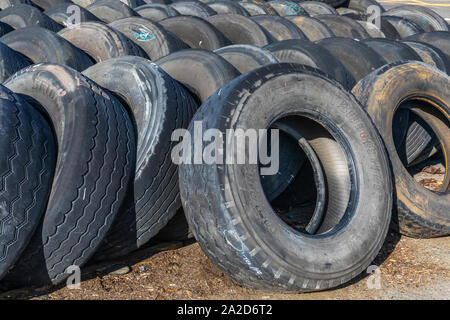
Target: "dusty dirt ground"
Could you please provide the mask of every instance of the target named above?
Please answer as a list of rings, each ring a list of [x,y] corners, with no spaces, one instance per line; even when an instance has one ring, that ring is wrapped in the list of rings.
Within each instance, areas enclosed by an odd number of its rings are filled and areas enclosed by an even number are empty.
[[[414,239],[401,236],[391,229],[382,249],[372,264],[379,267],[379,287],[374,289],[373,276],[366,272],[338,289],[321,292],[303,294],[270,292],[251,290],[238,285],[212,264],[194,241],[165,243],[152,243],[119,261],[112,261],[95,265],[88,265],[82,269],[82,281],[80,289],[68,289],[64,283],[57,287],[34,289],[23,289],[0,293],[0,299],[36,299],[40,300],[61,299],[222,299],[226,300],[243,299],[298,299],[302,300],[317,299],[450,299],[450,237],[430,239]],[[415,175],[416,181],[428,189],[437,190],[441,188],[445,170],[442,164],[424,165]]]
[[[304,294],[280,293],[250,290],[242,287],[232,281],[212,264],[202,252],[198,244],[168,243],[147,248],[135,253],[122,262],[111,267],[97,266],[84,271],[91,274],[83,276],[84,280],[79,290],[64,287],[36,290],[18,290],[0,295],[1,299],[114,299],[223,299],[227,300],[240,299],[387,299],[450,299],[450,238],[422,239],[413,239],[400,236],[392,230],[382,250],[373,263],[380,266],[380,289],[368,289],[368,274],[363,274],[353,281],[339,289],[322,292]],[[130,266],[129,273],[119,275],[127,270]],[[156,253],[159,250],[167,250]]]

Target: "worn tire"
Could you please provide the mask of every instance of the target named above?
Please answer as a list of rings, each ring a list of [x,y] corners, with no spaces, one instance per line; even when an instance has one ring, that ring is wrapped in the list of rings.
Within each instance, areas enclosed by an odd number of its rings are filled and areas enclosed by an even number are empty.
[[[268,64],[277,63],[278,61],[269,51],[261,49],[261,48],[249,45],[231,45],[215,50],[214,52],[226,60],[236,68],[242,74],[257,68]]]
[[[216,0],[218,1],[213,1],[206,4],[218,14],[237,14],[245,16],[250,16],[250,14],[241,6],[237,3],[232,1],[224,0]]]
[[[169,31],[168,31],[161,25],[140,17],[131,17],[128,18],[117,20],[109,24],[109,26],[119,31],[124,35],[133,41],[134,44],[142,49],[150,59],[153,61],[170,54],[174,52],[188,48],[178,37]],[[144,31],[153,36],[153,38],[148,40],[144,39],[143,41],[138,37],[136,37],[136,33],[140,33]],[[142,54],[138,56],[145,57]]]
[[[252,16],[251,19],[260,25],[272,37],[273,41],[279,41],[293,39],[308,39],[306,35],[292,22],[282,17],[267,15],[261,15],[259,16]]]
[[[277,42],[264,48],[269,51],[281,62],[303,64],[316,68],[329,75],[333,79],[337,81],[347,89],[351,90],[356,83],[355,79],[353,77],[341,62],[335,56],[322,46],[305,40],[287,40],[285,41]]]
[[[375,51],[388,63],[398,62],[403,60],[422,61],[420,57],[415,51],[405,44],[401,42],[387,39],[367,39],[362,41],[360,41]]]
[[[338,286],[350,280],[367,268],[381,248],[388,229],[392,205],[391,183],[388,161],[381,139],[367,115],[353,96],[335,82],[310,67],[287,64],[273,64],[250,72],[233,81],[203,104],[192,120],[203,119],[204,129],[216,128],[223,133],[229,128],[267,128],[270,122],[283,116],[301,113],[313,118],[315,123],[320,116],[329,130],[337,130],[346,137],[359,176],[355,191],[359,198],[353,202],[352,215],[332,231],[319,235],[320,239],[294,231],[276,215],[265,197],[260,184],[258,165],[249,164],[241,165],[180,165],[180,178],[181,197],[190,227],[204,252],[220,269],[240,284],[257,289],[300,291],[314,291],[327,289]],[[340,123],[338,130],[332,123]]]
[[[27,245],[40,221],[40,217],[44,214],[50,192],[56,158],[56,144],[50,127],[41,114],[17,95],[0,85],[0,119],[1,123],[0,146],[2,150],[0,161],[0,179],[1,183],[0,194],[0,280],[15,263]]]
[[[380,8],[380,12],[384,12],[386,11],[382,5],[378,2],[375,0],[347,0],[348,2],[347,7],[361,12],[367,13],[367,9],[371,6],[376,6]]]
[[[11,76],[18,71],[30,65],[32,63],[28,59],[18,52],[10,48],[6,45],[0,42],[0,83],[2,83]]]
[[[375,51],[363,43],[352,39],[344,38],[328,38],[315,42],[322,46],[333,54],[336,58],[340,60],[345,67],[357,82],[374,70],[386,64],[386,61]]]
[[[396,31],[399,35],[400,39],[408,37],[415,34],[424,32],[422,28],[420,26],[413,22],[405,18],[398,17],[394,16],[382,15],[381,17],[381,21],[382,25],[387,23],[394,27]]]
[[[223,14],[218,14],[205,19],[210,23],[216,27],[232,44],[248,44],[260,47],[262,47],[270,43],[270,38],[259,24],[252,20],[251,18],[233,14],[221,15]]]
[[[52,64],[39,64],[27,68],[16,74],[5,83],[8,88],[20,94],[46,112],[54,128],[58,144],[58,158],[50,198],[43,220],[17,264],[5,279],[10,285],[19,286],[58,284],[70,275],[66,271],[71,264],[82,267],[96,250],[105,236],[119,210],[132,177],[135,160],[135,138],[131,121],[125,110],[114,97],[78,72],[68,67]]]
[[[73,14],[76,13],[76,10],[79,10],[80,16],[80,22],[100,22],[100,19],[84,8],[73,4],[72,2],[68,2],[53,6],[43,12],[55,21],[61,25],[65,27],[76,26],[75,22],[70,19]]]
[[[199,105],[216,91],[236,77],[240,75],[239,71],[224,59],[215,53],[200,49],[189,49],[182,50],[160,59],[155,62],[158,65],[173,78],[185,86],[196,99]]]
[[[84,70],[93,64],[88,55],[59,35],[49,30],[38,27],[29,27],[16,30],[0,38],[0,41],[8,46],[12,49],[20,53],[34,63],[34,64],[44,62],[54,63],[68,66],[78,71]]]
[[[364,28],[371,38],[386,38],[385,34],[374,24],[366,21],[363,21],[357,20],[357,24],[358,23]]]
[[[159,232],[175,214],[181,205],[179,197],[178,178],[178,167],[172,162],[171,151],[176,142],[171,140],[172,132],[179,128],[186,128],[197,107],[194,101],[185,90],[155,64],[143,58],[129,56],[110,59],[85,70],[84,74],[119,97],[125,102],[136,123],[137,137],[137,157],[136,170],[133,189],[134,193],[124,204],[96,257],[102,259],[115,257],[123,255],[143,245]]]
[[[154,22],[158,22],[166,18],[177,16],[180,16],[180,13],[173,8],[163,4],[148,4],[135,8],[135,11],[141,16]]]
[[[311,41],[317,41],[326,38],[335,37],[334,33],[329,29],[327,25],[326,25],[316,18],[304,16],[287,16],[284,18],[294,23],[307,37]]]
[[[138,46],[116,29],[102,23],[90,22],[82,23],[76,28],[66,28],[60,31],[58,34],[86,53],[92,59],[97,63],[118,56],[133,55],[148,58],[147,54]]]
[[[230,42],[214,25],[203,19],[193,16],[178,16],[176,17],[171,17],[160,21],[161,26],[162,26],[174,34],[190,48],[194,48],[203,49],[211,51],[228,45]]]
[[[421,27],[425,32],[442,31],[450,31],[449,26],[445,19],[431,9],[426,7],[415,5],[403,5],[392,8],[384,13],[382,15],[396,16],[407,19],[415,23]]]
[[[443,52],[438,48],[430,44],[422,42],[410,40],[403,40],[402,43],[406,44],[411,48],[421,57],[422,61],[450,75],[450,61],[447,57],[444,52]]]
[[[446,56],[448,61],[450,62],[450,32],[440,31],[435,32],[431,32],[416,34],[406,38],[405,40],[410,40],[423,42],[434,46],[442,51]]]
[[[360,40],[370,38],[369,34],[365,30],[360,24],[354,20],[344,16],[332,15],[317,15],[315,17],[330,28],[336,37],[342,37]]]
[[[257,15],[267,14],[274,15],[278,15],[278,14],[267,2],[263,2],[256,0],[246,0],[242,1],[239,1],[238,4],[242,7],[248,12],[250,16]]]
[[[18,29],[28,27],[40,27],[48,29],[56,33],[64,27],[62,26],[40,11],[36,8],[30,5],[22,4],[18,4],[0,11],[0,22],[6,23],[14,29]]]
[[[303,2],[299,2],[298,5],[303,8],[307,12],[309,16],[314,16],[324,14],[331,14],[338,15],[336,9],[329,5],[323,2],[317,1],[307,1]]]
[[[186,1],[182,1],[180,2],[176,2],[169,5],[171,7],[181,14],[182,15],[187,15],[196,16],[202,18],[206,18],[210,16],[215,15],[216,13],[213,9],[208,6],[207,5],[200,2]]]
[[[58,5],[63,4],[74,4],[69,0],[30,0],[34,6],[41,10],[42,11],[44,11]]]
[[[168,223],[153,239],[154,241],[159,242],[180,241],[184,241],[195,238],[192,232],[190,229],[184,213],[183,208],[180,208],[172,219]]]
[[[29,1],[31,0],[0,0],[0,9],[3,10],[9,7],[11,7],[20,4],[32,5],[33,4]]]
[[[420,62],[401,62],[382,67],[366,77],[356,85],[352,92],[365,107],[378,129],[383,139],[390,157],[391,165],[395,179],[395,201],[394,206],[396,213],[394,220],[403,234],[414,237],[432,237],[450,234],[450,193],[437,193],[424,188],[417,183],[403,165],[394,146],[392,136],[392,120],[397,107],[401,107],[401,102],[406,103],[410,102],[419,103],[433,111],[442,110],[441,116],[447,123],[447,129],[450,125],[449,119],[450,109],[448,103],[450,99],[450,82],[448,77],[443,73]],[[444,160],[448,174],[448,159]],[[450,135],[450,129],[445,134]]]
[[[293,1],[293,2],[281,0],[273,0],[268,2],[269,5],[276,11],[279,16],[285,16],[294,15],[305,16],[309,16],[309,15],[305,9],[300,6],[299,7],[298,1]]]
[[[124,3],[120,1],[101,0],[97,0],[90,5],[86,7],[86,9],[101,20],[106,23],[110,23],[120,19],[136,16],[140,15],[130,7]]]

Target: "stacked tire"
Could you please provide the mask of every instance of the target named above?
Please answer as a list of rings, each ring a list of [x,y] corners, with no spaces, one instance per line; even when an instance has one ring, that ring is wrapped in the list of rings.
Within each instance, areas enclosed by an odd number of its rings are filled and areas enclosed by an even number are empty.
[[[326,1],[163,1],[167,4],[112,0],[34,1],[0,1],[0,96],[1,120],[0,142],[4,151],[0,158],[0,285],[4,289],[62,283],[73,266],[82,267],[90,261],[119,259],[157,238],[161,241],[182,240],[194,236],[209,259],[238,283],[254,288],[305,292],[328,289],[347,283],[367,268],[381,249],[390,225],[409,237],[432,237],[450,235],[450,175],[448,157],[450,147],[450,35],[448,23],[433,11],[419,6],[403,6],[386,10],[374,0]],[[421,186],[413,176],[430,165],[443,168],[434,188]],[[226,144],[230,131],[232,140],[241,133],[251,142],[252,132],[264,133],[263,145],[244,144],[242,149]],[[237,162],[220,156],[234,154],[245,161]],[[214,161],[204,162],[205,155]]]

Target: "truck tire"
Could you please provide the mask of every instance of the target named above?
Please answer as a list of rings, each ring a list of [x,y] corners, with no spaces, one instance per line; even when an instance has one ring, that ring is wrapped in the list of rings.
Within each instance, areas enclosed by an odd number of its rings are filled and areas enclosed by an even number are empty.
[[[117,20],[108,25],[116,30],[117,30],[130,39],[134,44],[142,49],[146,54],[153,61],[168,55],[174,52],[188,48],[178,37],[157,23],[154,23],[144,18],[138,17],[132,17],[128,18]],[[143,38],[139,35],[145,32],[148,36]]]
[[[308,15],[312,17],[317,15],[326,14],[331,14],[338,15],[336,9],[329,5],[323,2],[315,1],[308,1],[304,2],[301,2],[297,4],[304,9],[308,14]]]
[[[268,2],[268,4],[278,13],[276,14],[283,17],[286,16],[294,15],[303,16],[309,16],[309,15],[305,9],[298,5],[298,2],[292,2],[280,0],[273,0]]]
[[[91,22],[87,22],[81,24],[75,28],[66,28],[57,33],[90,56],[89,57],[97,63],[114,57],[129,55],[142,56],[140,57],[148,58],[147,54],[138,46],[116,29],[102,23]]]
[[[0,41],[21,54],[26,57],[35,64],[45,62],[54,63],[68,66],[78,71],[83,70],[94,64],[88,55],[65,39],[52,31],[38,27],[29,27],[16,30],[0,38]]]
[[[250,14],[242,7],[237,3],[232,1],[221,0],[217,1],[213,1],[206,4],[218,14],[237,14],[245,16],[250,16]]]
[[[400,61],[405,60],[422,61],[419,55],[412,49],[408,46],[399,41],[395,41],[387,39],[366,39],[360,42],[365,44],[378,53],[387,63],[391,63]]]
[[[356,83],[355,79],[353,77],[341,62],[335,56],[322,46],[305,40],[288,40],[284,41],[278,42],[265,47],[265,49],[272,53],[280,62],[303,64],[316,68],[329,75],[333,79],[337,81],[347,89],[351,90]]]
[[[101,20],[106,23],[110,23],[120,19],[136,16],[140,15],[130,7],[124,3],[120,1],[101,0],[97,0],[90,5],[86,7],[86,9]]]
[[[421,27],[425,32],[442,31],[450,31],[449,26],[445,19],[431,9],[422,6],[414,5],[403,5],[392,8],[384,13],[382,15],[396,16],[407,19],[415,23]]]
[[[202,18],[206,18],[213,15],[217,14],[214,10],[205,4],[204,4],[200,2],[186,1],[182,1],[180,2],[176,2],[169,5],[171,7],[181,14],[181,15],[185,15],[196,16]]]
[[[163,4],[159,4],[151,3],[153,4],[148,4],[135,8],[135,10],[138,14],[144,18],[151,20],[153,22],[158,22],[166,18],[177,16],[180,16],[180,13],[173,8]]]
[[[400,39],[408,37],[415,34],[424,32],[422,28],[420,26],[413,22],[405,18],[394,16],[382,15],[381,18],[381,22],[382,24],[387,22],[388,23],[395,28],[400,37]]]
[[[326,38],[335,37],[334,33],[326,25],[316,18],[304,16],[287,16],[284,18],[294,23],[307,37],[311,41],[317,41]]]
[[[0,0],[0,9],[3,10],[9,7],[11,7],[19,4],[32,5],[30,1],[31,0]]]
[[[154,62],[159,66],[173,78],[185,86],[194,97],[199,105],[216,91],[229,82],[240,75],[239,71],[224,59],[215,53],[200,49],[187,49],[171,54]]]
[[[267,15],[261,15],[259,16],[252,16],[251,19],[260,25],[275,41],[279,41],[293,39],[304,39],[308,40],[307,36],[292,22],[282,17]]]
[[[95,81],[118,97],[124,102],[135,121],[137,133],[137,157],[135,177],[133,187],[134,195],[123,204],[122,209],[102,246],[96,254],[96,259],[109,259],[126,254],[144,245],[160,231],[174,215],[181,206],[179,195],[177,166],[172,162],[171,151],[176,142],[171,140],[172,132],[177,129],[187,127],[198,106],[186,91],[158,66],[143,58],[126,56],[110,59],[85,70],[84,74]]]
[[[205,19],[210,23],[216,27],[232,44],[248,44],[260,47],[266,46],[270,42],[270,38],[260,25],[248,17],[232,14],[222,15],[224,14],[218,14]]]
[[[278,14],[268,3],[259,1],[257,0],[252,0],[248,1],[247,0],[243,1],[239,1],[238,4],[242,7],[248,12],[250,16],[257,15],[269,14],[274,15],[278,15]],[[260,4],[256,3],[259,2]]]
[[[30,65],[32,63],[28,59],[18,52],[10,48],[6,45],[0,42],[0,83],[2,83],[11,76],[18,71]]]
[[[370,119],[353,96],[333,80],[329,79],[319,71],[306,66],[281,63],[265,66],[250,72],[231,82],[202,105],[193,120],[202,119],[205,128],[216,128],[223,132],[229,128],[268,128],[270,124],[290,120],[311,144],[315,140],[310,134],[335,142],[346,159],[345,166],[353,187],[348,201],[341,199],[342,203],[352,203],[350,210],[328,230],[319,235],[306,235],[289,226],[274,212],[261,189],[258,166],[253,164],[236,165],[226,164],[195,165],[182,164],[179,169],[182,201],[190,227],[204,252],[220,269],[240,284],[257,289],[300,291],[317,291],[339,286],[353,278],[368,267],[381,248],[388,229],[391,214],[392,196],[387,190],[391,190],[392,184],[387,156],[380,138]],[[349,171],[354,164],[359,176],[358,183]],[[345,135],[345,139],[332,140],[329,130],[341,137]],[[299,113],[308,115],[308,120],[301,116],[288,117]],[[310,124],[309,130],[302,130],[304,123]],[[342,102],[337,113],[336,101]],[[349,156],[353,164],[348,166]],[[324,221],[331,217],[324,216]]]
[[[438,31],[436,32],[419,33],[406,38],[405,40],[410,40],[423,42],[434,46],[442,51],[446,56],[448,61],[450,61],[450,33],[443,31]]]
[[[242,74],[264,65],[275,63],[279,62],[271,53],[266,50],[254,46],[248,45],[231,45],[216,50],[213,52],[219,55],[226,60],[236,68]]]
[[[15,266],[5,278],[6,283],[15,287],[21,286],[56,284],[68,277],[67,268],[72,265],[82,267],[96,250],[108,231],[125,197],[128,186],[132,178],[135,160],[135,138],[131,121],[125,110],[114,97],[78,72],[68,67],[52,64],[37,64],[22,70],[7,81],[5,86],[26,98],[29,103],[46,113],[54,129],[58,146],[58,156],[52,188],[47,208],[41,223],[32,238],[28,246]]]
[[[203,49],[211,51],[228,45],[230,42],[216,27],[207,21],[194,16],[179,16],[175,17],[170,17],[159,22],[162,26],[174,34],[190,48],[194,48]]]
[[[315,17],[330,28],[336,37],[342,37],[360,40],[370,38],[370,36],[360,24],[354,20],[344,16],[332,15],[317,15]]]
[[[450,75],[450,62],[442,51],[433,45],[422,42],[410,40],[403,40],[402,43],[406,44],[411,48],[421,57],[422,61]]]
[[[347,70],[357,82],[374,70],[386,64],[386,61],[375,51],[363,43],[352,39],[344,38],[328,38],[315,42],[332,53],[336,58],[340,60]]]
[[[79,22],[79,23],[86,22],[101,22],[101,20],[84,8],[76,5],[69,1],[70,2],[55,5],[43,12],[56,22],[65,27],[75,26]],[[77,11],[75,10],[79,10],[80,16],[80,21],[74,21],[72,15]]]
[[[56,144],[50,127],[41,114],[17,95],[0,84],[0,120],[2,125],[0,137],[0,146],[2,150],[0,161],[1,190],[0,195],[0,223],[2,227],[0,231],[0,280],[18,259],[30,240],[44,213],[50,192],[56,158]]]
[[[392,122],[396,109],[408,103],[413,103],[422,107],[432,118],[438,113],[438,119],[447,125],[446,136],[450,135],[448,115],[450,111],[448,104],[450,100],[450,81],[446,75],[420,62],[399,62],[378,69],[367,76],[354,87],[353,93],[365,107],[378,129],[383,139],[390,157],[391,165],[395,179],[395,201],[394,206],[396,213],[394,220],[402,234],[414,237],[434,237],[450,234],[450,192],[442,193],[434,192],[423,187],[417,183],[406,169],[400,159],[392,139]],[[449,171],[448,159],[445,156],[446,175]],[[449,154],[445,149],[444,153]]]
[[[30,5],[22,4],[18,4],[0,11],[0,22],[6,23],[14,29],[18,29],[28,27],[40,27],[48,29],[53,32],[57,32],[64,27],[57,23],[45,14],[40,11],[36,8]]]

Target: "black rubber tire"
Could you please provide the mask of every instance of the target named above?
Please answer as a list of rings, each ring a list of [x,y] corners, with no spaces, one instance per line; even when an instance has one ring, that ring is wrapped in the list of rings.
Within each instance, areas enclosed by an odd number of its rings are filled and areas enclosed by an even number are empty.
[[[303,64],[316,68],[329,75],[329,77],[341,83],[347,90],[351,90],[356,83],[354,78],[340,61],[335,56],[322,46],[305,40],[286,40],[266,46],[265,49],[270,51],[280,62]]]
[[[278,15],[278,13],[266,2],[262,2],[258,0],[242,0],[244,1],[239,1],[238,4],[242,6],[250,15],[250,16],[257,15],[265,14],[274,15]]]
[[[344,131],[359,177],[354,189],[359,198],[352,202],[352,215],[337,227],[339,231],[322,234],[319,238],[294,231],[275,214],[265,197],[260,184],[258,165],[192,165],[184,164],[179,167],[181,196],[190,227],[204,252],[220,269],[240,284],[257,289],[300,291],[317,291],[339,286],[353,278],[368,267],[381,248],[388,229],[392,204],[391,183],[388,161],[382,142],[370,119],[353,96],[338,84],[311,67],[289,64],[273,64],[250,72],[233,81],[205,102],[192,120],[202,120],[205,129],[216,128],[223,132],[229,128],[267,128],[270,122],[285,115],[307,114],[315,120],[320,117],[328,129]],[[339,112],[335,112],[336,101],[342,101]],[[340,123],[338,130],[332,123]]]
[[[210,16],[215,15],[216,13],[213,9],[208,6],[207,5],[200,2],[187,1],[184,1],[180,2],[176,2],[169,5],[171,7],[178,11],[181,15],[187,15],[196,16],[202,18],[206,18]]]
[[[29,1],[31,0],[0,0],[0,9],[3,10],[9,7],[11,7],[15,5],[22,4],[31,5],[33,4]]]
[[[108,231],[125,197],[129,184],[132,180],[135,161],[135,138],[132,123],[125,109],[114,97],[78,72],[68,67],[52,64],[39,64],[24,69],[9,79],[4,86],[19,93],[47,113],[56,134],[58,145],[58,158],[51,193],[46,212],[41,223],[17,264],[5,278],[9,285],[20,286],[58,284],[70,275],[65,272],[70,265],[82,267],[96,250]]]
[[[233,44],[248,44],[260,47],[265,46],[270,43],[270,38],[259,24],[252,20],[251,18],[233,14],[221,15],[223,14],[218,14],[205,19],[213,25]]]
[[[348,17],[354,20],[358,20],[367,21],[368,16],[364,10],[364,12],[358,11],[357,10],[343,7],[340,7],[336,9],[337,13],[342,16]]]
[[[381,17],[380,21],[380,25],[381,29],[380,29],[386,37],[387,39],[394,40],[400,40],[401,38],[401,36],[393,24],[383,17]]]
[[[138,46],[116,29],[102,23],[90,22],[82,23],[76,28],[66,28],[57,33],[90,56],[89,57],[97,63],[118,56],[133,55],[148,58],[147,54]]]
[[[84,8],[85,8],[95,2],[97,0],[71,0],[73,3],[78,5]]]
[[[62,26],[40,11],[36,8],[30,5],[18,4],[0,11],[0,22],[6,23],[14,29],[18,29],[28,27],[40,27],[48,29],[52,31],[57,32],[63,28]]]
[[[300,6],[299,7],[298,1],[291,1],[277,0],[273,0],[268,2],[269,5],[276,11],[278,15],[283,17],[286,16],[292,15],[309,16],[309,15],[305,9]]]
[[[385,143],[390,159],[395,181],[395,200],[394,207],[396,214],[394,221],[398,226],[401,233],[413,237],[432,237],[450,234],[450,218],[448,214],[450,210],[450,193],[438,193],[430,191],[418,184],[402,164],[392,140],[392,120],[397,107],[403,102],[420,102],[437,111],[439,107],[447,116],[447,127],[450,126],[449,118],[450,110],[448,103],[450,99],[450,82],[447,76],[421,62],[401,62],[382,67],[366,77],[356,85],[352,92],[365,107],[378,129]],[[446,158],[446,170],[448,175],[449,164]],[[450,136],[450,129],[445,133]],[[420,91],[420,97],[416,93]]]
[[[450,32],[440,31],[435,32],[431,32],[416,34],[406,38],[405,40],[410,40],[423,42],[432,45],[441,50],[446,56],[449,63],[450,61]]]
[[[2,151],[0,159],[0,176],[1,180],[0,203],[0,223],[2,227],[0,231],[0,280],[15,263],[29,242],[45,211],[50,191],[56,159],[56,144],[50,127],[42,115],[26,102],[6,88],[0,84],[0,121],[2,125],[0,137],[0,147]]]
[[[0,22],[0,37],[7,34],[8,33],[13,31],[14,29],[10,26],[7,24],[3,22]]]
[[[154,22],[158,22],[166,18],[177,16],[180,16],[180,13],[173,8],[163,4],[148,4],[135,8],[135,11],[141,16]]]
[[[2,83],[11,76],[18,71],[30,65],[32,63],[28,59],[18,52],[10,48],[6,45],[0,42],[0,83]]]
[[[251,19],[257,23],[265,30],[269,33],[273,40],[274,41],[279,41],[293,39],[308,39],[306,35],[292,22],[282,17],[267,15],[260,15],[258,16],[252,16]]]
[[[105,259],[121,256],[138,248],[146,243],[161,230],[174,215],[181,205],[179,197],[178,178],[178,167],[172,162],[171,151],[176,142],[171,141],[171,135],[174,130],[187,127],[197,107],[192,97],[178,84],[154,63],[142,58],[129,56],[110,59],[85,70],[84,74],[98,83],[120,98],[127,105],[130,112],[135,120],[138,140],[137,145],[137,163],[133,189],[134,193],[124,204],[114,224],[96,255],[96,259]]]
[[[358,23],[364,28],[371,38],[386,38],[385,34],[374,24],[366,21],[357,20]]]
[[[168,31],[161,25],[140,17],[132,17],[128,18],[117,20],[109,24],[109,26],[119,31],[124,35],[133,41],[134,44],[142,49],[151,60],[156,60],[177,51],[189,48],[178,37],[169,31]],[[155,38],[143,41],[135,35],[143,32],[144,31]]]
[[[406,44],[411,48],[421,57],[422,61],[450,75],[450,61],[445,54],[445,53],[436,47],[428,43],[410,40],[403,40],[402,43]]]
[[[47,29],[36,27],[28,27],[16,30],[0,38],[0,41],[8,46],[12,49],[20,53],[34,63],[34,64],[44,62],[54,63],[68,66],[78,71],[84,70],[93,64],[88,55],[65,39],[57,34]]]
[[[415,51],[405,44],[401,42],[387,39],[367,39],[360,42],[368,46],[379,54],[387,63],[391,63],[406,60],[419,61],[423,61],[420,57]]]
[[[199,105],[220,88],[232,80],[240,75],[239,71],[224,59],[218,55],[212,52],[200,49],[187,49],[172,54],[156,61],[156,63],[173,78],[185,86],[191,94],[195,97],[196,101]]]
[[[124,3],[120,1],[101,0],[97,0],[90,5],[86,7],[86,9],[101,20],[106,23],[110,23],[120,19],[136,16],[140,15],[130,7]]]
[[[316,1],[325,3],[335,8],[337,8],[342,5],[346,3],[349,0],[316,0]],[[300,1],[296,1],[296,2],[300,2],[301,0]]]
[[[350,18],[344,16],[332,15],[317,15],[315,17],[330,28],[336,37],[342,37],[360,40],[370,38],[370,35],[366,32],[364,28],[354,20]]]
[[[119,1],[125,4],[131,8],[134,9],[137,7],[147,4],[148,1],[146,0],[112,0],[114,1]],[[94,0],[97,1],[99,0]]]
[[[315,1],[307,1],[303,2],[299,2],[298,5],[303,8],[307,12],[309,16],[314,16],[324,14],[331,14],[338,15],[338,14],[335,8],[323,2]]]
[[[367,13],[367,9],[371,6],[376,6],[380,8],[380,12],[382,13],[386,11],[384,8],[380,3],[375,0],[345,0],[348,2],[347,5],[348,8],[356,10],[362,12]]]
[[[345,67],[357,82],[374,70],[386,64],[386,61],[375,51],[363,43],[362,42],[347,38],[328,38],[315,42],[329,51],[339,60],[340,60]]]
[[[70,2],[53,6],[43,12],[58,23],[66,27],[75,25],[73,20],[72,22],[70,18],[74,13],[77,7],[80,13],[80,22],[100,22],[101,20],[84,8],[80,6],[75,5]]]
[[[230,42],[216,27],[207,21],[198,17],[190,16],[179,16],[165,19],[159,22],[162,26],[174,34],[189,47],[203,49],[212,51],[221,47],[227,46]]]
[[[237,14],[245,16],[250,16],[250,14],[241,6],[236,2],[224,0],[218,0],[210,2],[206,4],[218,14]]]
[[[159,242],[182,241],[184,241],[195,238],[192,232],[190,229],[184,213],[183,208],[180,208],[172,219],[168,223],[153,239],[154,241]]]
[[[405,18],[404,18],[393,16],[382,15],[381,17],[382,31],[383,29],[383,21],[384,23],[388,23],[393,27],[394,27],[398,34],[399,34],[400,38],[405,38],[415,34],[424,32],[422,28],[420,26],[413,22]]]
[[[257,68],[268,64],[277,63],[278,61],[269,51],[261,49],[261,48],[249,45],[231,45],[216,50],[213,52],[219,55],[226,60],[236,68],[242,74]]]
[[[42,11],[44,11],[58,5],[63,4],[74,4],[69,0],[30,0],[33,6],[34,6]]]
[[[309,40],[314,41],[320,40],[326,38],[335,37],[334,33],[329,29],[327,25],[326,25],[316,18],[304,16],[296,16],[286,16],[285,18],[293,23],[307,36]]]
[[[403,5],[392,8],[384,13],[382,15],[396,16],[407,19],[415,23],[421,27],[425,32],[442,31],[450,31],[449,26],[445,19],[431,9],[426,7],[415,5]]]

